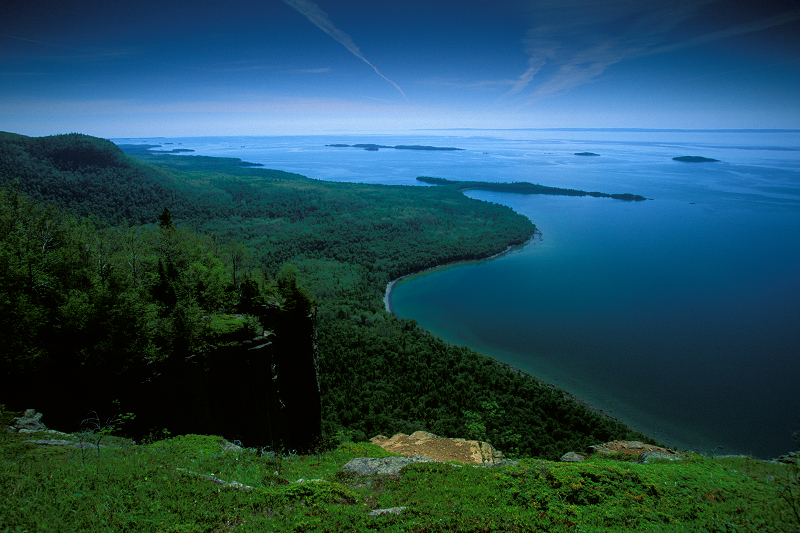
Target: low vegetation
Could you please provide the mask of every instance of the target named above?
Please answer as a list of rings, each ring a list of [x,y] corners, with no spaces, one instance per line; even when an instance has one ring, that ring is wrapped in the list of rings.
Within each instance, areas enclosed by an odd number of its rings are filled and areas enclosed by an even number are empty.
[[[404,468],[399,476],[357,476],[340,468],[355,457],[385,457],[392,454],[373,444],[344,442],[331,450],[303,456],[257,448],[238,448],[215,436],[186,435],[140,444],[112,436],[102,441],[105,447],[81,449],[68,446],[39,446],[25,441],[56,438],[78,442],[93,442],[92,434],[55,437],[49,433],[0,434],[0,531],[262,532],[267,531],[520,531],[575,532],[646,531],[769,532],[798,531],[797,504],[785,496],[797,497],[797,468],[739,457],[715,459],[691,454],[684,460],[643,464],[596,456],[582,463],[561,463],[525,458],[515,464],[491,468],[442,463],[415,464]],[[370,516],[370,511],[400,507],[403,511]]]

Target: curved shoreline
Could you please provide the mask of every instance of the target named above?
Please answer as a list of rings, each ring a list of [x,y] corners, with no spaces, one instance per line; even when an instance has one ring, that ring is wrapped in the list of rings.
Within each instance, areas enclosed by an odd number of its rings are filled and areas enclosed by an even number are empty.
[[[390,301],[391,294],[396,284],[406,278],[426,272],[432,271],[446,266],[450,266],[478,261],[487,261],[495,259],[507,254],[515,249],[524,247],[531,243],[538,235],[541,241],[541,231],[534,227],[534,232],[526,241],[520,244],[510,245],[504,250],[500,252],[484,258],[461,260],[452,261],[406,274],[395,279],[387,283],[383,299],[386,312],[394,315],[394,311]]]
[[[548,381],[488,354],[477,352],[491,359],[497,364],[521,376],[529,376],[551,388],[561,390],[565,398],[580,404],[588,410],[606,419],[623,424],[631,429],[652,437],[647,432],[604,409],[595,405],[560,386]],[[514,250],[529,245],[538,235],[541,240],[542,232],[535,228],[533,234],[523,243],[509,246],[504,250],[485,258],[453,261],[406,274],[391,281],[387,284],[383,300],[386,312],[396,316],[390,300],[392,292],[397,283],[412,276],[449,266],[479,261],[487,261],[496,259]]]

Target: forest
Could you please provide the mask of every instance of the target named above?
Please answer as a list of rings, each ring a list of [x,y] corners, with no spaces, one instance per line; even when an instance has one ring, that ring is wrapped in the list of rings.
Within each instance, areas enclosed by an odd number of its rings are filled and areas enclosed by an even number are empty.
[[[509,455],[556,459],[563,453],[614,439],[652,439],[571,399],[563,391],[466,348],[447,344],[409,320],[398,319],[384,310],[383,293],[388,282],[406,274],[449,262],[489,257],[528,240],[535,233],[534,223],[505,206],[468,198],[451,184],[434,180],[440,187],[385,186],[319,181],[233,159],[151,152],[152,145],[115,145],[107,140],[76,134],[34,138],[2,132],[0,142],[0,325],[4,341],[0,347],[0,371],[3,381],[24,384],[3,389],[0,401],[23,410],[32,396],[24,392],[45,374],[67,380],[89,368],[93,377],[75,397],[91,404],[93,389],[118,382],[106,376],[142,376],[150,362],[191,357],[213,343],[215,317],[242,316],[243,327],[253,331],[265,327],[254,318],[253,307],[269,302],[306,313],[313,308],[317,321],[324,446],[422,429],[444,436],[484,439]]]

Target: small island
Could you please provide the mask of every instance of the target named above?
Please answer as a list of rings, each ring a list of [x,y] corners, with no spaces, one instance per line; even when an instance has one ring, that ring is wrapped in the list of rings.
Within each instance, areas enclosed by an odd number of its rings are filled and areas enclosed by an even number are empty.
[[[599,156],[601,155],[596,153],[590,152],[578,152],[580,153],[576,153],[573,155],[580,156]]]
[[[348,147],[361,148],[368,151],[377,151],[381,148],[387,149],[410,150],[433,151],[460,151],[464,149],[453,147],[439,147],[419,145],[399,145],[393,146],[373,144],[356,144],[352,145],[344,144],[330,144],[326,147]]]
[[[697,163],[704,162],[718,162],[721,160],[699,156],[680,156],[678,157],[673,157],[673,160],[683,162]]]
[[[175,149],[167,150],[151,150],[151,152],[156,153],[164,154],[177,153],[191,153],[196,151],[192,149],[173,148]],[[165,143],[168,144],[172,144],[170,143]]]

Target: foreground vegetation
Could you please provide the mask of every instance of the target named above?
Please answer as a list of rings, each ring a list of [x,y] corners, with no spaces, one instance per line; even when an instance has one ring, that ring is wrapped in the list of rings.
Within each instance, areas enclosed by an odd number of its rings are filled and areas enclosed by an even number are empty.
[[[104,435],[103,430],[67,436],[44,433],[15,434],[0,432],[0,531],[172,532],[251,531],[497,531],[598,532],[621,531],[776,532],[800,530],[797,514],[800,495],[796,468],[744,458],[710,458],[690,454],[685,460],[639,464],[616,458],[593,457],[582,463],[558,463],[524,458],[516,464],[489,468],[439,463],[406,466],[399,476],[357,476],[340,468],[354,457],[385,457],[393,454],[369,443],[343,443],[332,450],[304,456],[275,453],[271,450],[233,447],[218,436],[185,435],[141,444]],[[42,447],[24,441],[51,438],[104,445],[100,448]],[[367,515],[372,510],[405,507],[400,514]]]

